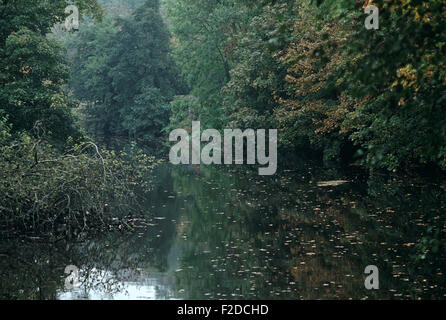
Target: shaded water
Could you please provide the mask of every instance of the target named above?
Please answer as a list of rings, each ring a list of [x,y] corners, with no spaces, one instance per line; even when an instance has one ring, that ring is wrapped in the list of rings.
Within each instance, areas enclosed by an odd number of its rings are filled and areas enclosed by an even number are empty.
[[[145,203],[147,216],[134,218],[134,233],[114,233],[86,242],[70,244],[4,240],[0,243],[0,298],[7,299],[224,299],[440,299],[446,298],[445,259],[446,183],[378,176],[366,179],[359,176],[308,166],[294,171],[285,170],[270,177],[257,176],[257,171],[231,170],[209,167],[194,168],[162,166],[157,171],[155,189]],[[64,270],[67,265],[77,265],[80,269],[82,286],[78,289],[64,290],[65,277]],[[364,286],[364,268],[375,264],[379,269],[379,290],[366,290]]]

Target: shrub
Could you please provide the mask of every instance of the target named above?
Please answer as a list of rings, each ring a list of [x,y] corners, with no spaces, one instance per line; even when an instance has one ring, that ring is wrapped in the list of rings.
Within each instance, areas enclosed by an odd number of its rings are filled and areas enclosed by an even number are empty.
[[[0,211],[0,222],[2,226],[1,233],[27,233],[52,236],[62,234],[68,236],[86,234],[108,227],[118,221],[125,225],[123,218],[140,210],[138,198],[139,192],[150,190],[149,174],[157,163],[154,159],[132,148],[131,152],[125,154],[101,149],[93,143],[88,141],[72,146],[67,153],[61,154],[41,136],[39,123],[34,128],[35,138],[27,133],[11,134],[11,130],[5,119],[0,119]]]

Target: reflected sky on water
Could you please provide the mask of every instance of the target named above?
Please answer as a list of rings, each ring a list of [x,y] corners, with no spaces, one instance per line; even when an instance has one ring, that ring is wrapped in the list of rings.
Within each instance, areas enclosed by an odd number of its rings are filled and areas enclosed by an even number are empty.
[[[105,235],[85,242],[48,244],[43,241],[23,241],[2,240],[0,244],[0,297],[6,299],[356,299],[444,299],[446,295],[445,270],[445,227],[446,183],[418,178],[375,176],[366,178],[348,171],[328,170],[306,165],[298,170],[282,170],[272,177],[258,176],[257,171],[244,167],[229,170],[222,167],[173,167],[166,165],[158,168],[154,191],[145,200],[146,215],[134,217],[134,231],[130,233],[120,232]],[[65,275],[64,270],[68,264],[80,267],[82,287],[73,291],[64,290]],[[366,290],[364,286],[364,270],[369,264],[379,267],[380,290]]]

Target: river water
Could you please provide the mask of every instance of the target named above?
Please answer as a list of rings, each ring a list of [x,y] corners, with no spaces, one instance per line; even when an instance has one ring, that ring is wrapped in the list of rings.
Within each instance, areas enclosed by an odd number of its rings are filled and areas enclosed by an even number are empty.
[[[85,242],[49,244],[43,241],[0,241],[0,298],[9,299],[444,299],[446,295],[445,259],[446,183],[434,180],[378,175],[367,178],[358,173],[322,168],[306,164],[297,169],[279,171],[275,176],[263,177],[249,168],[160,166],[156,171],[153,191],[145,199],[145,215],[134,219],[134,232],[115,232]],[[379,289],[367,290],[364,283],[367,276],[364,271],[369,264],[378,267]],[[65,287],[66,277],[64,271],[67,265],[75,265],[80,270],[79,288]]]

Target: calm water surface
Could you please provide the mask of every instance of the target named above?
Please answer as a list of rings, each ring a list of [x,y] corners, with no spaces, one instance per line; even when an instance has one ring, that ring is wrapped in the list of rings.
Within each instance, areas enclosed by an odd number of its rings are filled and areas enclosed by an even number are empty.
[[[109,234],[86,242],[49,244],[43,241],[1,240],[0,245],[0,298],[7,299],[339,299],[444,299],[446,295],[445,259],[446,183],[409,178],[393,178],[379,175],[366,179],[354,174],[308,166],[295,170],[284,170],[271,177],[259,177],[256,170],[228,170],[221,167],[172,167],[165,165],[156,170],[155,189],[146,200],[144,216],[134,218],[134,232]],[[77,265],[80,270],[81,288],[74,290],[64,290],[66,265]],[[375,264],[379,269],[380,289],[367,291],[364,286],[364,268]]]

